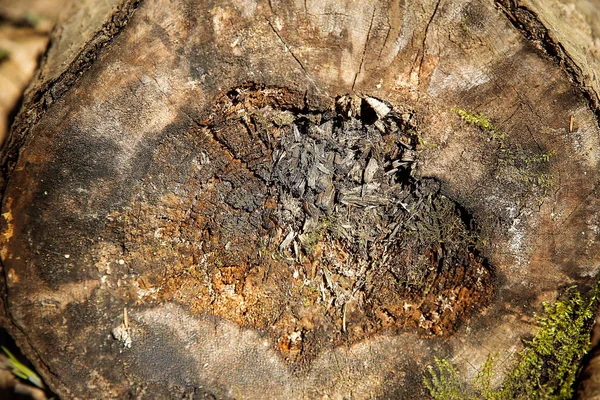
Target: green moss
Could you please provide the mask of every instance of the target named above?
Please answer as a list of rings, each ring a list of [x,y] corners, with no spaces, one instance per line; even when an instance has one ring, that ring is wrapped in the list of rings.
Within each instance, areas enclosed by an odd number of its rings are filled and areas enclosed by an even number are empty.
[[[317,244],[323,240],[326,233],[329,232],[334,235],[339,235],[338,228],[340,221],[342,221],[342,216],[338,214],[334,213],[324,218],[320,219],[316,227],[305,233],[300,235],[300,241],[303,248],[307,254],[312,254],[314,251]]]
[[[310,308],[312,305],[313,304],[310,298],[306,297],[304,297],[303,300],[303,304],[306,308]]]
[[[468,384],[461,379],[459,374],[452,364],[445,360],[435,358],[436,367],[428,366],[428,372],[431,378],[425,378],[424,383],[432,397],[437,400],[468,400],[491,399],[498,399],[499,392],[493,390],[491,383],[494,370],[493,365],[496,357],[488,357],[482,368],[477,374],[472,384]]]
[[[10,55],[10,51],[4,48],[0,47],[0,62],[1,62],[7,59]]]
[[[554,184],[554,178],[553,174],[546,172],[550,166],[550,160],[556,153],[556,149],[535,154],[529,152],[519,144],[509,144],[505,139],[504,133],[492,123],[490,119],[482,113],[477,113],[461,108],[452,108],[465,122],[478,128],[487,134],[489,140],[496,143],[499,149],[498,154],[498,172],[496,178],[508,184],[524,186],[522,190],[521,200],[526,201],[533,196],[538,198],[538,201],[547,194],[549,190]]]
[[[469,17],[465,16],[460,22],[460,24],[459,24],[461,28],[464,32],[466,34],[469,36],[471,36],[471,31],[468,25],[470,22],[470,21]]]
[[[505,380],[503,392],[507,394],[515,393],[518,397],[533,399],[568,399],[572,398],[574,384],[579,362],[589,349],[590,343],[590,331],[597,299],[598,287],[591,300],[585,301],[579,292],[572,288],[567,291],[565,299],[558,301],[553,305],[544,304],[545,315],[538,318],[539,329],[534,338],[526,343],[526,347],[521,353],[521,359],[510,375]]]
[[[436,367],[429,367],[429,378],[424,379],[425,384],[433,398],[437,400],[460,399],[571,399],[575,380],[580,361],[589,349],[590,343],[590,333],[597,301],[599,287],[598,284],[590,300],[586,300],[573,288],[568,289],[562,298],[553,305],[544,304],[544,314],[537,317],[538,331],[532,340],[525,343],[525,347],[519,354],[519,360],[499,388],[491,389],[491,378],[493,374],[493,358],[489,358],[473,383],[467,383],[460,379],[458,373],[448,361],[435,359]]]
[[[490,139],[495,140],[499,142],[499,144],[503,145],[504,135],[501,130],[500,130],[492,123],[488,117],[481,113],[476,113],[460,108],[454,107],[452,111],[456,112],[464,121],[479,128],[485,132],[489,135]]]
[[[458,373],[454,367],[446,360],[442,360],[435,357],[436,368],[429,366],[428,371],[430,375],[430,378],[425,378],[424,383],[432,397],[437,400],[465,399],[467,394],[468,389],[464,382],[460,378]]]
[[[288,111],[282,111],[272,116],[272,120],[274,124],[280,127],[283,126],[288,126],[292,124],[295,120],[295,118],[294,114]]]
[[[439,146],[437,144],[424,140],[422,136],[419,134],[417,134],[416,137],[418,146],[422,148],[438,148]]]
[[[552,157],[556,154],[556,149],[553,149],[548,152],[539,154],[534,156],[526,157],[524,161],[528,164],[532,163],[535,164],[540,164],[545,162],[549,162]]]

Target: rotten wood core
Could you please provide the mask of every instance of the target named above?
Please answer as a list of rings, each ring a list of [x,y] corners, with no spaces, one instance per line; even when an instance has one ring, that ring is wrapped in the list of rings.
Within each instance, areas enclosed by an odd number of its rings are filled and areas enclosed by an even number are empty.
[[[478,234],[466,216],[455,203],[440,193],[439,184],[432,179],[416,180],[411,174],[416,159],[417,117],[409,110],[399,110],[373,97],[344,96],[337,98],[335,110],[309,111],[303,104],[302,94],[250,84],[233,89],[216,101],[210,117],[185,134],[161,141],[147,176],[137,188],[130,206],[109,216],[115,230],[122,232],[127,265],[131,265],[145,279],[140,283],[142,299],[176,300],[195,312],[212,314],[240,324],[266,330],[289,362],[308,361],[332,344],[352,343],[382,331],[391,332],[416,328],[427,334],[449,335],[459,323],[489,303],[494,292],[492,271],[477,253]]]

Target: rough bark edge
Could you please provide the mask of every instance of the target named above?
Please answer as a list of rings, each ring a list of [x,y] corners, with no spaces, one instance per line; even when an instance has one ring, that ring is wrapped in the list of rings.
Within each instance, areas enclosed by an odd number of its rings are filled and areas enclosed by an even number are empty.
[[[49,80],[38,87],[32,85],[26,90],[22,107],[14,122],[6,143],[0,154],[0,175],[3,197],[6,178],[14,166],[18,158],[19,149],[26,139],[33,126],[39,121],[51,104],[58,100],[72,87],[76,84],[82,74],[92,66],[101,50],[117,36],[123,30],[143,0],[124,0],[114,11],[102,28],[91,37],[77,55],[58,77]],[[35,82],[39,77],[39,71],[37,76],[31,81]],[[42,62],[45,61],[47,54]]]
[[[38,86],[34,86],[36,81],[40,76],[40,69],[31,82],[23,97],[21,109],[17,115],[10,130],[5,145],[0,151],[0,202],[4,200],[7,181],[18,160],[21,148],[29,136],[31,131],[52,104],[58,100],[74,86],[85,71],[91,67],[104,47],[120,34],[142,2],[142,0],[125,0],[115,9],[106,22],[102,26],[87,42],[64,70],[56,77]],[[2,271],[0,275],[0,323],[15,340],[25,356],[36,365],[37,370],[42,376],[52,391],[62,396],[70,394],[69,388],[65,386],[60,377],[44,360],[37,349],[30,345],[27,334],[22,329],[13,319],[8,308],[8,287],[4,266],[0,259],[0,267]],[[47,52],[43,59],[42,63],[46,60]]]
[[[552,38],[548,29],[541,21],[535,12],[529,9],[525,5],[518,4],[518,0],[494,0],[495,5],[504,13],[511,23],[530,43],[544,54],[550,58],[562,68],[571,82],[575,84],[587,102],[590,109],[595,115],[599,128],[600,126],[600,97],[593,87],[586,85],[582,69],[576,64],[560,42]]]

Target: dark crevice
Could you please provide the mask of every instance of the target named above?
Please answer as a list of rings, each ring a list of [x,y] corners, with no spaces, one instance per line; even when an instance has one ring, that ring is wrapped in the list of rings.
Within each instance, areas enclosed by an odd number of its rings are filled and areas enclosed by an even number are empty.
[[[438,0],[435,6],[432,14],[426,26],[422,42],[422,50],[421,59],[419,65],[419,71],[423,70],[422,69],[422,65],[425,58],[426,44],[427,38],[429,33],[429,29],[431,25],[437,14],[439,7],[441,3],[441,0]]]
[[[21,94],[12,108],[8,113],[6,121],[7,133],[10,132],[11,128],[14,123],[19,112],[23,104],[24,99],[24,95],[22,92]],[[7,139],[6,137],[5,140]],[[0,145],[1,147],[1,142]]]
[[[165,268],[171,284],[160,291],[165,300],[175,294],[191,308],[264,331],[295,372],[307,367],[328,346],[353,344],[380,332],[416,331],[426,335],[450,335],[464,321],[488,305],[495,292],[493,268],[477,252],[477,233],[469,213],[443,194],[440,183],[432,179],[418,179],[411,174],[418,157],[418,120],[414,112],[369,96],[344,95],[333,99],[328,109],[309,109],[305,93],[247,82],[217,97],[209,114],[188,134],[163,142],[156,151],[165,157],[155,161],[148,174],[161,179],[146,181],[121,220],[136,222],[119,228],[128,233],[128,248],[137,249],[136,263],[155,265],[155,238],[147,235],[159,226],[169,235],[169,264]],[[175,186],[182,191],[180,207],[165,209],[161,194],[172,194]],[[171,158],[197,161],[171,167]],[[231,301],[231,292],[245,299],[243,304]],[[157,216],[172,212],[171,218],[157,222]]]
[[[600,100],[598,95],[592,87],[586,86],[581,68],[576,64],[566,51],[561,43],[554,40],[550,35],[548,30],[533,11],[513,0],[496,0],[495,2],[498,7],[507,17],[513,26],[520,31],[523,36],[536,48],[550,58],[562,68],[570,79],[578,88],[588,104],[589,107],[595,115],[599,126],[600,126]]]
[[[379,329],[374,315],[380,304],[402,293],[408,298],[447,294],[455,301],[452,293],[466,281],[480,279],[482,286],[472,292],[484,303],[492,288],[486,286],[490,281],[491,269],[477,253],[475,241],[476,233],[471,215],[441,193],[439,183],[432,179],[417,179],[412,176],[417,144],[415,120],[412,113],[400,113],[390,104],[372,97],[340,96],[335,99],[335,110],[307,111],[305,105],[297,107],[284,90],[249,83],[225,93],[226,101],[217,103],[212,119],[205,127],[230,157],[270,172],[262,180],[275,202],[274,209],[264,210],[262,221],[264,229],[280,226],[284,236],[263,241],[272,244],[271,252],[279,252],[297,260],[311,259],[319,248],[326,255],[312,280],[322,279],[324,293],[333,296],[336,306],[330,310],[334,315],[343,314],[343,305],[358,292],[364,292],[370,302],[376,304],[372,310],[368,307],[361,311],[370,316],[369,329]],[[466,316],[461,313],[449,316],[437,328],[435,322],[428,323],[427,318],[438,319],[436,308],[448,306],[435,304],[435,299],[424,308],[423,321],[414,322],[426,331],[449,333],[455,322]],[[266,130],[273,130],[266,141],[261,141],[267,153],[261,153],[262,161],[254,163],[253,138]],[[400,311],[394,310],[394,320],[411,319]],[[383,290],[390,295],[385,301],[376,296]],[[387,287],[384,283],[390,273],[395,279]],[[346,261],[329,260],[336,253]],[[248,134],[236,134],[232,126]]]
[[[358,77],[362,71],[368,47],[369,41],[371,37],[371,33],[373,26],[374,18],[375,20],[376,7],[374,7],[367,33],[364,46],[363,51],[360,62],[358,71],[355,74],[352,86],[352,90],[354,91]]]

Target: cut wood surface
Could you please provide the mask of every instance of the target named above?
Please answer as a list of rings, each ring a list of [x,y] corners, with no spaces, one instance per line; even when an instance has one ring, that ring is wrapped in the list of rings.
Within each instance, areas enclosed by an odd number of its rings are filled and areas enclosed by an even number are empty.
[[[474,376],[490,355],[498,354],[494,382],[500,382],[526,340],[536,331],[535,314],[572,284],[584,292],[595,285],[599,262],[599,149],[595,50],[585,39],[599,36],[582,22],[571,36],[557,14],[537,2],[447,1],[230,1],[196,2],[178,1],[79,2],[66,10],[36,80],[29,88],[2,155],[2,212],[3,322],[55,392],[66,398],[373,398],[426,398],[423,374],[436,357],[450,360],[466,376]]]

